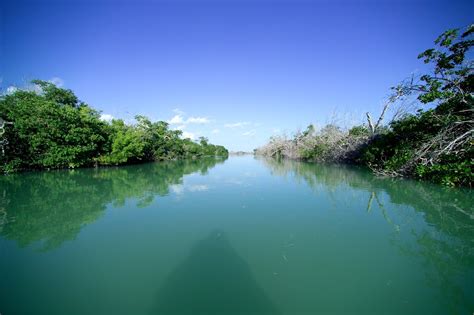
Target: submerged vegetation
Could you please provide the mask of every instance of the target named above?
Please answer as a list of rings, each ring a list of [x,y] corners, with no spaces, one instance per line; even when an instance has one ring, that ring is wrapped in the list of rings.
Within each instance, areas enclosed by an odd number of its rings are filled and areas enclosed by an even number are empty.
[[[317,132],[312,124],[303,132],[298,132],[291,138],[284,136],[273,137],[268,144],[256,150],[256,154],[267,156],[322,162],[351,163],[366,165],[378,174],[393,176],[404,176],[425,179],[451,186],[472,186],[474,179],[473,169],[474,163],[474,77],[472,60],[466,60],[466,56],[473,44],[474,25],[470,25],[461,35],[457,29],[445,31],[435,42],[438,48],[428,49],[417,57],[433,67],[432,72],[406,81],[392,88],[393,93],[387,99],[380,115],[375,122],[367,112],[367,123],[344,129],[334,124],[329,124]],[[407,111],[401,104],[410,97],[415,97],[418,103],[434,105],[426,109],[420,108],[414,112]],[[389,110],[394,110],[395,113],[389,123],[384,125],[385,117]]]
[[[0,97],[0,119],[7,121],[11,124],[4,127],[0,137],[3,152],[0,152],[0,171],[9,172],[32,169],[72,168],[97,165],[117,165],[159,160],[168,160],[182,158],[196,158],[206,156],[228,156],[228,151],[224,147],[210,144],[206,138],[201,137],[197,143],[189,139],[181,139],[182,131],[169,129],[168,123],[163,121],[153,122],[143,116],[135,116],[135,124],[126,124],[122,119],[115,119],[110,122],[106,122],[100,119],[100,112],[81,101],[71,90],[60,88],[49,82],[34,79],[34,90],[18,90]]]

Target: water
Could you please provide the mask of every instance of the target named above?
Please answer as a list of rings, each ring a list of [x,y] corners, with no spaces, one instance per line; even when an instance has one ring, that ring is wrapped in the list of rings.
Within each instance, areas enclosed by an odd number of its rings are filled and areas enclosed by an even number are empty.
[[[115,168],[29,173],[0,178],[0,314],[309,314],[318,313],[401,314],[472,314],[474,307],[474,196],[471,190],[449,189],[425,183],[377,178],[366,171],[347,167],[318,165],[288,161],[262,160],[247,156],[220,160],[182,161],[167,163],[155,163]]]

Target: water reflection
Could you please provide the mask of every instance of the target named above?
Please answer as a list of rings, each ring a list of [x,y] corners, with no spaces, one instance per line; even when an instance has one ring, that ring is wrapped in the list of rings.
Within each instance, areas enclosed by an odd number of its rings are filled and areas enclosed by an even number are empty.
[[[394,230],[393,242],[403,254],[421,260],[424,266],[426,282],[434,288],[442,288],[441,299],[454,314],[463,313],[474,310],[474,283],[468,279],[473,279],[474,264],[474,193],[468,189],[447,188],[424,182],[376,177],[366,170],[342,166],[329,166],[285,160],[268,159],[258,158],[259,161],[269,168],[272,174],[278,176],[293,177],[298,181],[304,182],[316,193],[323,192],[332,198],[334,203],[340,206],[344,201],[355,202],[350,192],[358,191],[367,194],[367,205],[365,210],[370,214],[380,211],[385,220]],[[415,218],[419,215],[421,222]],[[342,194],[341,189],[347,190]]]
[[[49,250],[57,247],[67,240],[74,239],[84,225],[94,222],[102,215],[107,205],[111,203],[116,207],[124,205],[125,201],[131,198],[137,199],[137,207],[143,207],[152,203],[155,197],[167,195],[173,185],[181,185],[183,176],[191,173],[198,172],[205,174],[218,163],[223,163],[224,159],[210,159],[188,160],[154,163],[116,168],[84,169],[69,171],[38,172],[0,177],[0,235],[8,239],[17,241],[20,246],[26,246],[38,241],[42,242],[41,250]]]
[[[207,238],[196,243],[185,261],[178,266],[167,278],[163,286],[158,293],[156,306],[151,313],[158,314],[280,314],[265,293],[258,285],[246,261],[241,258],[232,246],[224,232],[220,231],[214,231]]]

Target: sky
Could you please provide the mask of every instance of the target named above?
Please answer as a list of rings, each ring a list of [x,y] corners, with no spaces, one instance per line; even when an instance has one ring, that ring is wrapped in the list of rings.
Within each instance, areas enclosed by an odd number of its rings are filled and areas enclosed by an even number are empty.
[[[131,122],[136,114],[146,115],[152,119],[168,121],[172,128],[183,130],[185,136],[193,137],[206,136],[212,143],[225,145],[230,150],[251,150],[264,144],[273,135],[290,134],[312,123],[319,127],[334,121],[347,125],[360,123],[367,111],[377,114],[391,87],[412,74],[426,71],[426,65],[416,57],[419,53],[433,46],[434,39],[446,29],[466,26],[474,21],[474,6],[471,1],[273,1],[269,0],[213,1],[42,1],[0,0],[0,87],[5,90],[12,86],[23,87],[32,79],[50,80],[59,85],[73,90],[80,99],[102,112],[104,119],[121,118]]]

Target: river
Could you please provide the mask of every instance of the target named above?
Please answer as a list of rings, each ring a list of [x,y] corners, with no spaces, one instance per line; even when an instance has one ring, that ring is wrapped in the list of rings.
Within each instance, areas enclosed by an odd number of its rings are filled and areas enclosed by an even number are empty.
[[[329,166],[290,161],[280,161],[245,156],[219,159],[149,163],[124,167],[24,173],[0,177],[0,311],[1,315],[18,314],[317,314],[473,314],[474,306],[474,193],[468,189],[454,189],[417,181],[380,178],[363,169],[344,166]]]

